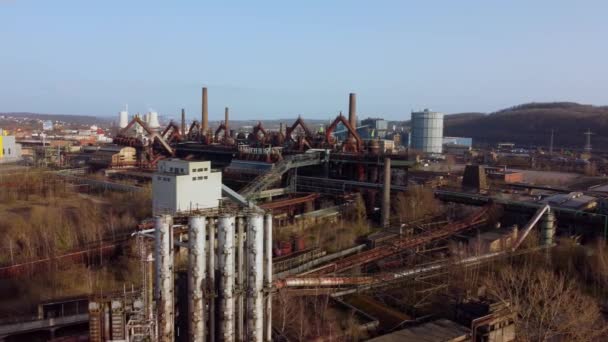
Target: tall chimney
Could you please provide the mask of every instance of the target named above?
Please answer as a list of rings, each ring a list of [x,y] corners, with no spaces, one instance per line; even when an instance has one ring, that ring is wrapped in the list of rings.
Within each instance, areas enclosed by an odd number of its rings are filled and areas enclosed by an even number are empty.
[[[186,134],[186,125],[185,110],[183,107],[181,110],[181,134],[184,138]]]
[[[349,122],[352,127],[356,130],[357,123],[356,108],[356,94],[354,93],[350,93],[349,96]]]
[[[390,223],[390,203],[391,181],[391,158],[384,158],[384,175],[383,180],[384,182],[382,190],[381,222],[383,227],[389,227]]]
[[[230,136],[229,125],[229,108],[227,107],[225,107],[225,123],[224,121],[225,126],[225,130],[224,135],[225,137],[229,137]]]
[[[202,113],[201,128],[203,135],[207,135],[206,134],[208,130],[208,101],[207,88],[203,86],[202,91]]]

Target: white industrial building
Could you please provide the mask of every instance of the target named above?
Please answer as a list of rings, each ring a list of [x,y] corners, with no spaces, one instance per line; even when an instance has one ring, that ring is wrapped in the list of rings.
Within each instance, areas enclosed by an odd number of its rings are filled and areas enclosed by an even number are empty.
[[[0,128],[0,163],[5,163],[16,162],[21,160],[21,144],[16,143],[15,136],[4,135],[4,131]]]
[[[411,124],[412,128],[411,133],[411,148],[420,152],[430,154],[441,154],[443,145],[443,114],[426,109],[423,111],[411,113]]]
[[[157,172],[153,175],[153,210],[155,215],[162,214],[174,214],[178,212],[185,212],[193,210],[205,209],[218,207],[222,196],[222,180],[220,171],[212,171],[210,161],[189,161],[178,159],[159,160]]]

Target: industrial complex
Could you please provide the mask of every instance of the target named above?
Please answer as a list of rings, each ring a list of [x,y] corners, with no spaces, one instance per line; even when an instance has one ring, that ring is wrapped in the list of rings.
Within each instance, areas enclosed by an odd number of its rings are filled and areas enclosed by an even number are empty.
[[[39,302],[34,316],[0,321],[0,340],[106,341],[448,341],[501,342],[544,339],[521,327],[522,313],[527,302],[499,291],[496,274],[508,274],[509,267],[521,270],[532,261],[540,265],[555,265],[565,239],[572,239],[591,256],[591,246],[608,235],[608,194],[601,176],[603,155],[593,151],[589,140],[577,156],[544,149],[516,146],[507,142],[494,146],[477,146],[471,138],[444,136],[444,114],[427,109],[411,112],[411,121],[393,122],[378,117],[361,118],[355,93],[348,94],[346,115],[339,111],[331,121],[311,124],[303,115],[290,122],[264,122],[244,126],[226,106],[223,121],[210,122],[208,110],[213,91],[203,87],[197,120],[188,121],[184,109],[174,121],[153,111],[141,116],[122,109],[107,127],[59,128],[57,123],[42,123],[40,131],[13,130],[0,135],[0,163],[9,162],[13,166],[0,174],[5,185],[21,173],[43,170],[45,180],[83,200],[92,200],[109,206],[118,194],[149,194],[150,201],[132,200],[129,204],[145,213],[138,221],[123,219],[76,247],[42,258],[33,253],[15,261],[13,245],[0,268],[0,278],[7,281],[61,269],[61,264],[83,265],[87,268],[121,268],[127,259],[134,280],[118,286],[99,287],[85,295],[62,296]],[[555,328],[555,341],[568,340],[575,332]],[[571,318],[558,315],[559,326]]]

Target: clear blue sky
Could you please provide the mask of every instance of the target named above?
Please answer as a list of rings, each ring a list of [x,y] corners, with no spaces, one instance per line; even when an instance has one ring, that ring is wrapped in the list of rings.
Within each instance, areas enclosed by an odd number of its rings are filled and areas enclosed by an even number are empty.
[[[183,106],[191,117],[200,113],[200,86],[209,86],[211,120],[221,118],[224,106],[229,106],[234,117],[245,119],[293,117],[298,114],[313,118],[328,118],[347,108],[348,92],[357,92],[360,116],[381,115],[391,119],[407,119],[411,109],[427,107],[448,113],[467,111],[490,111],[525,102],[564,100],[595,104],[608,104],[608,1],[517,0],[333,1],[131,1],[0,0],[0,111],[28,111],[48,113],[115,115],[127,102],[132,112],[154,109],[165,115],[176,115]]]

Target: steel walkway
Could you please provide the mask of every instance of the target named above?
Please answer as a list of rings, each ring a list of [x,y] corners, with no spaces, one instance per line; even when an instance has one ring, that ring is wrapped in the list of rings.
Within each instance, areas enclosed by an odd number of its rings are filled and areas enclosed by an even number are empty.
[[[280,179],[287,171],[296,168],[321,164],[326,161],[320,152],[315,152],[311,153],[307,153],[287,156],[282,160],[276,163],[273,168],[257,177],[244,188],[240,192],[241,195],[246,198],[250,198],[261,191],[264,190]]]

